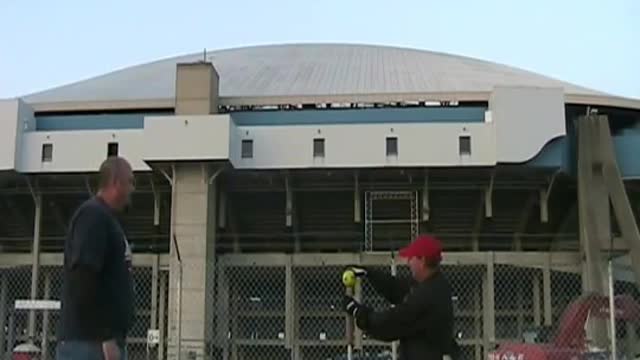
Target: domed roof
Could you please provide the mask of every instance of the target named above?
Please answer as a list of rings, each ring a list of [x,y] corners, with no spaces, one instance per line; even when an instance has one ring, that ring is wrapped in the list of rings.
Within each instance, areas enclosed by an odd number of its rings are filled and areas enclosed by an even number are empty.
[[[207,52],[207,60],[212,62],[220,77],[219,89],[220,103],[224,105],[265,105],[330,102],[368,102],[430,100],[437,96],[463,101],[486,100],[495,86],[563,87],[566,95],[593,98],[606,98],[610,95],[516,68],[475,59],[427,51],[383,46],[340,44],[292,44],[248,47]],[[195,62],[203,59],[203,52],[161,60],[127,68],[79,82],[26,96],[25,100],[37,107],[49,109],[81,108],[83,104],[95,108],[135,107],[172,107],[175,94],[176,63]]]

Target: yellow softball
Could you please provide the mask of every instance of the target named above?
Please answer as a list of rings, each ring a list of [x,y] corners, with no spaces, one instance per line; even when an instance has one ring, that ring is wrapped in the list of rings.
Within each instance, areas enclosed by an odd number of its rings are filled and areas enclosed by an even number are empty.
[[[347,270],[343,272],[342,277],[342,281],[345,287],[354,287],[356,283],[356,276],[353,270]]]

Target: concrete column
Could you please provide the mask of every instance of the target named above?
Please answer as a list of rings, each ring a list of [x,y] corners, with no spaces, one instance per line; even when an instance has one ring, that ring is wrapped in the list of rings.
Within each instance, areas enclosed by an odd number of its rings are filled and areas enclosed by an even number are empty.
[[[176,102],[175,111],[176,115],[204,115],[217,113],[218,105],[218,89],[219,77],[216,70],[210,62],[198,62],[196,63],[182,63],[177,65],[176,88]]]
[[[208,346],[212,346],[213,332],[216,222],[216,183],[210,166],[202,163],[181,163],[173,166],[171,224],[172,237],[169,293],[168,358],[202,358],[206,356]],[[216,113],[218,106],[218,74],[211,63],[203,62],[177,64],[176,73],[175,114],[180,115],[206,115]],[[182,261],[177,261],[179,252]]]
[[[584,261],[583,266],[583,291],[606,295],[606,261],[601,255],[601,249],[605,248],[611,235],[609,195],[605,182],[603,171],[604,162],[602,145],[597,132],[597,119],[590,116],[578,119],[578,197],[580,237],[581,249]],[[587,325],[587,336],[596,346],[603,347],[607,346],[607,324],[605,319],[591,319]]]
[[[180,334],[181,358],[189,358],[193,355],[200,359],[204,356],[213,339],[214,295],[216,215],[216,181],[210,181],[211,173],[207,167],[201,164],[177,164],[175,168],[173,181],[172,208],[172,230],[179,249],[172,245],[170,253],[171,257],[169,299],[169,359],[177,358],[178,333]],[[180,269],[182,273],[181,282],[181,293],[178,287]],[[181,269],[177,257],[177,249],[181,257]]]

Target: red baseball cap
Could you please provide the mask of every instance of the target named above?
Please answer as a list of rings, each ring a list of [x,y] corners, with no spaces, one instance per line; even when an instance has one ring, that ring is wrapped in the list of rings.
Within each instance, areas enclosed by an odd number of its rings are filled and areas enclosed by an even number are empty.
[[[442,249],[441,242],[433,236],[429,235],[420,235],[410,244],[399,251],[399,255],[404,258],[419,257],[423,257],[430,260],[438,262],[442,260]]]

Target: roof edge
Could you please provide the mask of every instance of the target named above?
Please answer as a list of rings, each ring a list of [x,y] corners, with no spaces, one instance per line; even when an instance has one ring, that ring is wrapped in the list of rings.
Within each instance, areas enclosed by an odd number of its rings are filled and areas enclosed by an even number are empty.
[[[219,104],[225,106],[258,106],[304,104],[339,103],[374,103],[420,101],[489,101],[490,92],[443,92],[439,93],[396,93],[362,94],[318,95],[283,96],[269,96],[219,97]],[[144,99],[138,100],[57,102],[53,103],[30,103],[35,112],[116,110],[166,108],[175,108],[175,99]],[[608,106],[640,110],[640,99],[611,96],[565,94],[565,103],[598,106]]]

